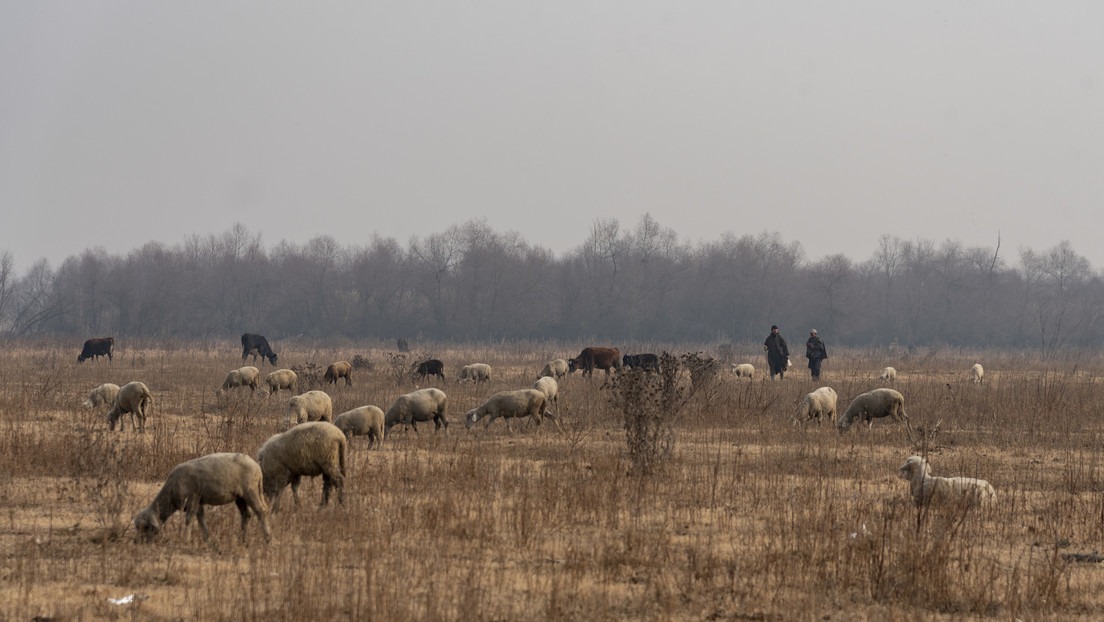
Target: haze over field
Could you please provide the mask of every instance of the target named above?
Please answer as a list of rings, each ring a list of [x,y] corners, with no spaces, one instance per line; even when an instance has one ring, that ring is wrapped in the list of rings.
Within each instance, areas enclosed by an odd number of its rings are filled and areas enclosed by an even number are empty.
[[[271,244],[331,234],[341,244],[356,244],[376,233],[402,241],[477,217],[561,254],[582,243],[597,217],[633,224],[646,212],[690,241],[768,230],[801,243],[810,260],[841,252],[859,261],[871,257],[882,234],[993,247],[999,234],[1008,258],[1021,246],[1041,250],[1067,240],[1096,267],[1104,266],[1104,248],[1097,243],[1104,183],[1104,44],[1098,34],[1104,3],[811,3],[527,2],[318,4],[279,2],[166,2],[0,3],[0,203],[5,215],[0,244],[24,268],[43,256],[54,264],[95,244],[119,254],[152,240],[173,244],[244,222]]]

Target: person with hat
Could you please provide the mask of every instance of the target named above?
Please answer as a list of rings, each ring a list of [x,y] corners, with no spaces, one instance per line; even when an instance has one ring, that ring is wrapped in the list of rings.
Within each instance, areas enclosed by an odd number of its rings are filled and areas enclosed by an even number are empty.
[[[828,358],[825,345],[819,337],[816,329],[811,329],[809,338],[806,343],[806,356],[809,361],[808,366],[810,370],[812,379],[815,381],[820,379],[821,365],[822,361]]]
[[[764,343],[764,349],[767,353],[768,364],[772,381],[776,374],[782,379],[789,363],[789,356],[788,345],[780,333],[778,325],[772,325],[770,334],[766,339]]]

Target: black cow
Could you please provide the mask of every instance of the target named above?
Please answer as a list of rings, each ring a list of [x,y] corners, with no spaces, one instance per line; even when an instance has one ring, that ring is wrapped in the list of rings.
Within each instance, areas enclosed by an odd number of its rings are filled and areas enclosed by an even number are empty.
[[[105,338],[95,338],[89,339],[84,342],[82,351],[77,358],[78,363],[82,363],[84,360],[92,358],[97,359],[101,356],[107,356],[110,362],[113,357],[113,337],[107,337]]]
[[[656,372],[660,371],[659,359],[656,354],[646,353],[647,354],[623,355],[623,366],[630,368],[638,368],[645,371]]]
[[[587,347],[582,350],[579,356],[569,360],[569,373],[582,368],[584,376],[591,376],[595,368],[605,370],[608,377],[611,369],[620,369],[623,363],[619,349],[614,347]]]
[[[241,335],[242,351],[242,360],[245,361],[249,354],[253,354],[253,361],[255,365],[258,354],[262,359],[262,365],[266,358],[273,366],[277,366],[277,354],[273,352],[266,338],[263,335],[246,333]]]
[[[414,373],[423,379],[428,375],[434,375],[438,376],[443,380],[445,379],[444,370],[444,363],[437,359],[430,359],[416,364]]]

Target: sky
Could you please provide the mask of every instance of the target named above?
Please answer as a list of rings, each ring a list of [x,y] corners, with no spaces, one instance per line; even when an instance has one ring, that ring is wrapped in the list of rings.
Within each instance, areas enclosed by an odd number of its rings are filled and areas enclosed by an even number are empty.
[[[53,265],[92,246],[120,255],[153,240],[174,246],[192,235],[219,234],[241,221],[268,246],[328,235],[344,245],[366,244],[375,233],[404,242],[474,218],[562,255],[582,244],[596,219],[615,219],[629,229],[646,213],[690,243],[770,231],[802,244],[809,261],[839,252],[859,261],[872,257],[881,235],[991,247],[1000,239],[1002,256],[1015,265],[1020,247],[1043,251],[1066,240],[1098,270],[1104,268],[1104,37],[1104,3],[1067,1],[786,2],[609,0],[437,2],[142,1],[0,2],[0,246],[24,268],[43,256]]]

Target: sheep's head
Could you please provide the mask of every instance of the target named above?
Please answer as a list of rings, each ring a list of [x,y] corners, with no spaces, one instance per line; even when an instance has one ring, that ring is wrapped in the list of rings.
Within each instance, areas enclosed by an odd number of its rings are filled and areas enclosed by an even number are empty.
[[[930,467],[925,458],[918,456],[910,456],[898,470],[898,478],[906,480],[911,480],[918,475],[922,476],[928,474]]]
[[[465,416],[465,426],[468,428],[479,419],[478,407],[467,412]]]
[[[146,508],[137,514],[133,521],[138,533],[138,540],[142,542],[150,542],[159,534],[161,527],[161,522],[153,508]]]

